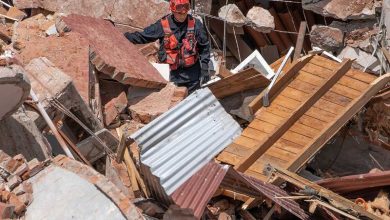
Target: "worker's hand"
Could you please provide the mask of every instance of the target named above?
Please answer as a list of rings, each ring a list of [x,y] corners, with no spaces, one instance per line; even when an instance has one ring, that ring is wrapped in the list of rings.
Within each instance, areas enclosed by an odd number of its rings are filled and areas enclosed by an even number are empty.
[[[201,69],[201,71],[200,84],[202,85],[206,83],[210,80],[210,75],[208,69]]]

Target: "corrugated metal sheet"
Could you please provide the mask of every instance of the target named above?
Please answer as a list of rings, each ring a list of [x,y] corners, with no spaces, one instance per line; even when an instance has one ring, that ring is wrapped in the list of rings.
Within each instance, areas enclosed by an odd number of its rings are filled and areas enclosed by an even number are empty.
[[[220,185],[226,174],[229,168],[229,165],[221,165],[214,162],[209,162],[200,170],[196,173],[175,191],[171,196],[172,199],[175,204],[184,209],[187,208],[192,210],[194,215],[198,219],[200,219],[202,215],[207,204],[214,194]]]
[[[227,113],[208,88],[196,91],[176,106],[153,121],[132,135],[131,138],[135,140],[141,149],[141,162],[144,168],[150,169],[150,174],[156,177],[167,195],[170,195],[228,145],[241,133],[241,129],[238,123]],[[157,181],[150,179],[150,183]]]
[[[296,201],[288,199],[280,199],[274,197],[281,196],[288,196],[288,193],[277,186],[255,179],[237,171],[227,165],[222,165],[212,161],[207,164],[180,187],[171,195],[172,202],[174,203],[183,209],[190,209],[196,218],[200,219],[204,211],[207,204],[217,190],[219,186],[229,190],[256,198],[263,197],[267,197],[285,209],[301,219],[310,219],[309,215],[302,209]]]
[[[390,185],[390,171],[382,171],[384,172],[371,173],[355,175],[346,176],[342,177],[326,179],[315,182],[319,185],[339,194],[349,193],[355,191],[361,190],[369,188],[381,187]]]

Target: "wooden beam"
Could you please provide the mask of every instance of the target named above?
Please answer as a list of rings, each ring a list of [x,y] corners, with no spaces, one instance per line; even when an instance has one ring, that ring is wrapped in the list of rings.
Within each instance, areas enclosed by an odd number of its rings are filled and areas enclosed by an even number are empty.
[[[351,60],[344,60],[339,69],[333,72],[333,74],[325,80],[325,82],[312,94],[308,96],[296,110],[292,112],[291,116],[285,119],[281,124],[281,126],[277,127],[270,133],[266,139],[255,146],[253,152],[242,159],[235,167],[238,171],[244,172],[262,155],[295,123],[298,119],[320,99],[347,71],[351,68],[352,62]]]
[[[311,55],[310,55],[295,61],[290,65],[287,68],[284,72],[285,72],[276,82],[274,86],[272,88],[268,93],[268,97],[270,102],[278,93],[299,71],[302,68],[308,63],[313,56]],[[248,106],[249,110],[253,116],[256,111],[262,107],[263,102],[263,98],[265,91],[264,91],[258,95]]]
[[[385,87],[388,82],[390,82],[390,72],[373,81],[370,85],[359,97],[354,100],[345,108],[344,112],[337,117],[334,122],[327,125],[319,135],[313,139],[313,141],[306,146],[308,146],[297,160],[291,161],[288,165],[288,170],[295,172],[299,170],[302,166],[308,162],[314,154],[320,150],[322,146],[326,143],[337,133],[339,129],[351,119],[365,104],[369,102],[372,97],[376,95],[378,91]]]
[[[379,217],[367,211],[362,207],[347,199],[339,195],[316,184],[302,177],[295,173],[276,167],[269,165],[268,170],[271,172],[267,173],[277,178],[280,178],[298,187],[303,190],[308,190],[315,192],[318,197],[327,199],[331,205],[326,208],[331,207],[345,211],[352,215],[360,217],[361,216],[365,216],[375,220],[379,220]],[[321,201],[315,201],[320,202],[322,206]]]
[[[80,151],[79,149],[70,139],[58,126],[58,124],[57,123],[57,128],[59,133],[61,136],[74,152],[77,156],[83,162],[87,165],[91,167],[92,167],[92,165],[84,156]]]
[[[385,57],[388,63],[390,64],[390,54],[386,49],[382,47],[381,50]]]
[[[300,27],[298,36],[296,44],[294,53],[293,60],[298,60],[296,59],[300,58],[300,57],[304,42],[306,31],[307,22],[303,21],[302,21],[300,25]]]
[[[116,162],[118,163],[122,163],[123,159],[126,146],[126,139],[125,135],[122,134],[122,136],[120,138],[119,144],[117,150],[116,155],[117,153],[116,158]]]
[[[249,68],[225,78],[208,85],[209,88],[218,99],[220,99],[233,94],[251,89],[266,87],[270,82],[269,80],[254,68]]]

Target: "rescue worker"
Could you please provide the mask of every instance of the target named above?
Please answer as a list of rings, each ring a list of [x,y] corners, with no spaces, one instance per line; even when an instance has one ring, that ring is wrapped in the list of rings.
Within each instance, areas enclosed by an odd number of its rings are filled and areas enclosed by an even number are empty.
[[[147,27],[142,32],[125,33],[125,37],[131,42],[135,44],[143,44],[153,42],[159,39],[160,47],[158,54],[159,62],[170,64],[170,81],[175,83],[178,86],[183,86],[187,87],[190,94],[200,87],[201,83],[205,83],[211,79],[208,70],[208,65],[210,61],[210,46],[206,31],[202,23],[197,19],[188,13],[190,9],[190,4],[189,0],[170,0],[170,9],[172,13],[165,16],[153,24]]]

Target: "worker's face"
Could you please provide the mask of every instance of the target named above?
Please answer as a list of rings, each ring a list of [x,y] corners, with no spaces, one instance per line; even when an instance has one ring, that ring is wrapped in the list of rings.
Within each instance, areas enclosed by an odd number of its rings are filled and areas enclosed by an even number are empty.
[[[175,18],[178,22],[184,22],[186,20],[188,12],[179,13],[177,12],[173,12],[173,14]]]

